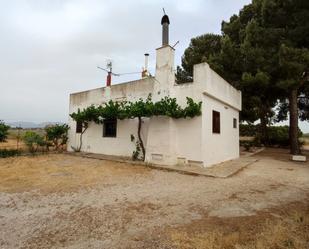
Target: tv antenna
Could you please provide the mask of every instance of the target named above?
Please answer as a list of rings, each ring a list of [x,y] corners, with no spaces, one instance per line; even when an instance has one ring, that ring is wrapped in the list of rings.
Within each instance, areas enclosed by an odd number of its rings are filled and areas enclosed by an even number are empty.
[[[111,60],[108,60],[106,64],[106,68],[105,68],[98,66],[97,67],[97,68],[106,72],[107,72],[107,76],[106,85],[109,86],[111,85],[111,81],[112,75],[115,76],[120,77],[118,76],[133,74],[140,74],[143,72],[135,72],[119,73],[114,73],[113,70],[113,64]]]
[[[177,47],[175,46],[179,44],[179,39],[172,47],[172,48]]]

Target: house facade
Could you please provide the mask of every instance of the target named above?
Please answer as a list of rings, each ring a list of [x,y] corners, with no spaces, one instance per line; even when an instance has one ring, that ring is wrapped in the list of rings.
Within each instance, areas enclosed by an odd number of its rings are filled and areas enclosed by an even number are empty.
[[[174,55],[176,50],[168,44],[168,34],[169,18],[165,15],[162,19],[162,46],[156,50],[156,66],[155,77],[147,76],[137,80],[95,89],[71,94],[69,112],[72,113],[91,105],[102,105],[110,100],[117,101],[136,101],[140,99],[146,99],[151,93],[153,101],[157,101],[166,96],[176,98],[181,107],[186,105],[186,97],[190,97],[196,102],[202,101],[202,115],[197,117],[184,119],[174,119],[167,117],[152,117],[143,119],[141,134],[146,150],[145,161],[154,164],[177,165],[198,165],[206,167],[239,157],[239,111],[241,111],[241,92],[237,90],[211,69],[207,63],[198,64],[194,66],[193,80],[191,83],[177,84],[175,79]],[[131,141],[132,135],[137,139],[138,119],[133,119],[117,120],[100,124],[90,123],[88,128],[83,135],[83,140],[81,151],[109,155],[131,157],[136,148],[135,143]],[[80,128],[73,119],[69,118],[69,133],[68,150],[72,151],[74,147],[78,147],[80,140]]]

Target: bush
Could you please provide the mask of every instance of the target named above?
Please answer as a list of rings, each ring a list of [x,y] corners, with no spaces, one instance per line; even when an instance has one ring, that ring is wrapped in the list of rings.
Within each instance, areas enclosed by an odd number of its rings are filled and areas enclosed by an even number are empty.
[[[252,137],[253,136],[257,136],[258,131],[259,127],[259,125],[255,125],[249,124],[248,125],[244,124],[240,124],[239,127],[240,136],[248,136]]]
[[[289,146],[290,142],[289,141],[289,127],[287,126],[276,126],[278,127],[273,126],[272,127],[268,127],[268,139],[269,145],[276,145],[285,147]]]
[[[267,128],[267,140],[263,139],[260,134],[259,131],[259,125],[247,125],[241,124],[240,127],[240,136],[254,136],[255,138],[253,144],[254,145],[264,144],[265,145],[274,146],[287,147],[290,145],[289,138],[289,126],[271,126]],[[299,129],[299,139],[302,135],[302,133]]]
[[[59,124],[55,124],[57,125],[47,126],[45,129],[46,135],[46,139],[51,142],[54,147],[55,145],[55,149],[58,149],[60,145],[61,146],[66,144],[68,139],[68,134],[69,126],[66,124],[61,125]]]
[[[6,149],[0,149],[0,158],[4,158],[9,157],[20,155],[20,151],[15,149],[10,149],[12,150]]]
[[[27,146],[30,152],[32,153],[36,152],[39,147],[47,145],[46,144],[45,140],[44,142],[44,137],[32,131],[28,131],[24,134],[23,139],[23,140]]]
[[[4,123],[4,122],[0,120],[0,142],[5,142],[6,140],[8,135],[8,131],[10,127]]]

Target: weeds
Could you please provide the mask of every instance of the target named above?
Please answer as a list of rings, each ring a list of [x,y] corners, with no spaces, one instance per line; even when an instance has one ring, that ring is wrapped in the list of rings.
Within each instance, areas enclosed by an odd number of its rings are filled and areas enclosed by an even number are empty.
[[[20,151],[15,149],[0,149],[0,158],[3,158],[16,156],[20,155]]]

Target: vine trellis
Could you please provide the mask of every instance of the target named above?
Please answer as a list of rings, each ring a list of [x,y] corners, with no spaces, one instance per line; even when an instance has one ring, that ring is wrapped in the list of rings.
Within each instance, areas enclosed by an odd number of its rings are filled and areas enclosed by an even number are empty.
[[[153,103],[150,94],[146,100],[140,99],[134,102],[125,101],[119,102],[111,100],[103,105],[97,106],[92,105],[82,110],[78,109],[78,111],[71,114],[70,115],[73,120],[82,124],[82,131],[80,137],[80,142],[77,148],[71,147],[76,151],[80,151],[82,146],[82,136],[88,128],[91,121],[100,124],[106,119],[132,119],[137,118],[138,120],[137,134],[139,143],[142,151],[142,160],[145,159],[146,150],[141,135],[142,123],[142,119],[154,116],[167,116],[175,119],[184,118],[191,118],[201,115],[201,110],[202,102],[197,103],[191,98],[187,97],[187,105],[183,108],[178,104],[176,98],[166,97],[163,98],[159,101]]]

